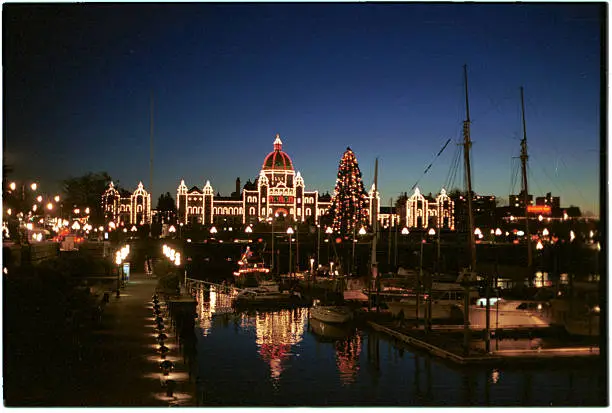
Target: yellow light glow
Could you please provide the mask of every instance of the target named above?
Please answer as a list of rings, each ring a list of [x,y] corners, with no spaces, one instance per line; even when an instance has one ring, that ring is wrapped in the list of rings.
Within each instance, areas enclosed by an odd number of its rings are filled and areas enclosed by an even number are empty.
[[[33,229],[33,225],[32,223],[28,223],[27,222],[26,227],[28,230],[32,230]]]
[[[430,228],[430,230],[428,232],[429,235],[435,235],[436,232],[435,232],[434,228]]]
[[[543,249],[543,245],[541,241],[539,240],[536,246],[537,251],[538,250],[542,250]]]
[[[35,199],[39,202],[42,202],[43,197],[40,195]]]
[[[53,208],[53,205],[50,201],[47,205],[47,209],[50,210],[54,209]]]
[[[404,227],[401,232],[402,235],[408,235],[409,233],[409,231],[407,227]]]
[[[37,183],[32,183],[31,186],[30,186],[33,191],[36,191],[37,189]]]
[[[503,234],[502,233],[501,229],[497,228],[495,231],[495,235],[499,236],[499,235]]]
[[[549,232],[547,228],[544,228],[542,232],[543,237],[544,236],[548,236],[549,234]]]
[[[292,227],[289,227],[286,232],[290,235],[294,233],[294,231]]]
[[[11,182],[9,186],[11,190],[15,191],[14,190],[16,189],[16,184],[15,182]]]
[[[78,208],[76,208],[72,211],[76,214],[79,214],[80,213],[80,209]]]
[[[10,215],[12,214],[12,212],[11,208],[8,208],[7,210],[7,214]]]
[[[88,206],[85,210],[85,213],[88,214],[90,213],[90,209]]]
[[[33,205],[32,210],[32,211],[36,211],[37,209],[37,205]]]
[[[79,230],[81,228],[79,223],[78,221],[74,221],[74,222],[71,228],[75,230]]]
[[[60,200],[60,196],[58,195],[57,194],[54,198],[55,202],[59,202]]]

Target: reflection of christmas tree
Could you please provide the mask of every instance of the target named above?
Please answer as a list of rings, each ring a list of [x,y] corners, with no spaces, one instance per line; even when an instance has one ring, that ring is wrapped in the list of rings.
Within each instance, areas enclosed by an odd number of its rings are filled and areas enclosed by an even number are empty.
[[[336,362],[340,375],[340,379],[343,384],[349,384],[354,382],[359,368],[358,362],[361,351],[362,340],[360,335],[357,334],[353,336],[337,342],[335,346],[336,348]]]
[[[363,185],[362,176],[355,155],[351,149],[347,148],[340,162],[338,170],[335,192],[330,209],[330,214],[333,219],[333,227],[334,231],[338,231],[342,234],[347,234],[352,233],[354,229],[358,230],[362,226],[368,225],[368,211],[366,199],[367,195]]]

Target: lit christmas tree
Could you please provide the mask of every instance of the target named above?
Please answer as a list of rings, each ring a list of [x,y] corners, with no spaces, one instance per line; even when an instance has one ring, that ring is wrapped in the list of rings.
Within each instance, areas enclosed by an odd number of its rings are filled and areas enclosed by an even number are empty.
[[[354,230],[358,231],[363,226],[368,226],[368,215],[367,196],[362,179],[362,175],[359,168],[355,155],[349,146],[344,153],[339,165],[334,195],[330,209],[330,215],[333,220],[333,229],[343,234],[351,234]]]

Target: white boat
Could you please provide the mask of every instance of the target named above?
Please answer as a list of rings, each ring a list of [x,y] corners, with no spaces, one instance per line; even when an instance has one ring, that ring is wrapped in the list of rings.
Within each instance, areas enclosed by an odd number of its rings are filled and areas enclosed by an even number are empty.
[[[463,308],[464,302],[464,289],[454,286],[449,286],[446,290],[433,290],[430,297],[426,294],[419,295],[418,318],[425,318],[429,317],[429,299],[431,299],[431,319],[448,319],[458,317]],[[415,319],[417,315],[417,298],[414,294],[413,296],[404,298],[398,301],[392,301],[386,303],[393,317],[402,317],[402,313],[404,319]],[[478,294],[471,290],[470,295]]]
[[[264,287],[247,288],[242,290],[234,299],[234,305],[239,306],[260,306],[264,307],[269,306],[273,307],[277,306],[296,305],[302,303],[302,298],[299,293],[289,292],[279,292],[277,287],[276,291],[271,290],[269,286],[262,286]]]
[[[311,308],[310,315],[311,318],[322,321],[326,323],[335,324],[340,324],[349,322],[353,317],[353,313],[351,309],[345,306],[319,306]]]
[[[339,340],[344,338],[348,336],[351,332],[349,324],[334,324],[326,323],[317,319],[311,318],[310,321],[310,328],[313,333],[317,336],[323,339],[334,340]]]

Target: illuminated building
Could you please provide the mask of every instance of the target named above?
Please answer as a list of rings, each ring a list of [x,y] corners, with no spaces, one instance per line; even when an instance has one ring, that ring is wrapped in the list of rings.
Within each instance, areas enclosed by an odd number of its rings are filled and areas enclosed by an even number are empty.
[[[102,205],[106,222],[113,222],[117,225],[126,224],[134,225],[151,224],[151,208],[150,195],[143,187],[142,182],[139,182],[137,189],[131,194],[127,193],[123,197],[114,186],[113,182],[110,182],[109,186],[102,196]]]
[[[454,202],[448,195],[443,187],[440,193],[435,199],[430,196],[426,197],[422,195],[417,186],[412,196],[407,199],[406,204],[406,227],[411,228],[438,228],[454,230],[455,226]]]
[[[318,223],[321,216],[326,214],[331,204],[330,199],[321,195],[316,191],[306,191],[305,181],[300,172],[296,172],[291,158],[282,149],[283,144],[278,133],[273,144],[273,150],[264,159],[258,178],[255,183],[247,183],[240,193],[240,179],[237,180],[236,191],[231,197],[222,197],[214,192],[213,186],[208,180],[202,189],[195,186],[189,190],[183,179],[177,189],[177,208],[179,222],[210,224],[224,221],[239,224],[255,223],[265,221],[268,217],[281,216],[286,217],[293,221],[302,222]],[[371,206],[372,191],[366,198]]]

